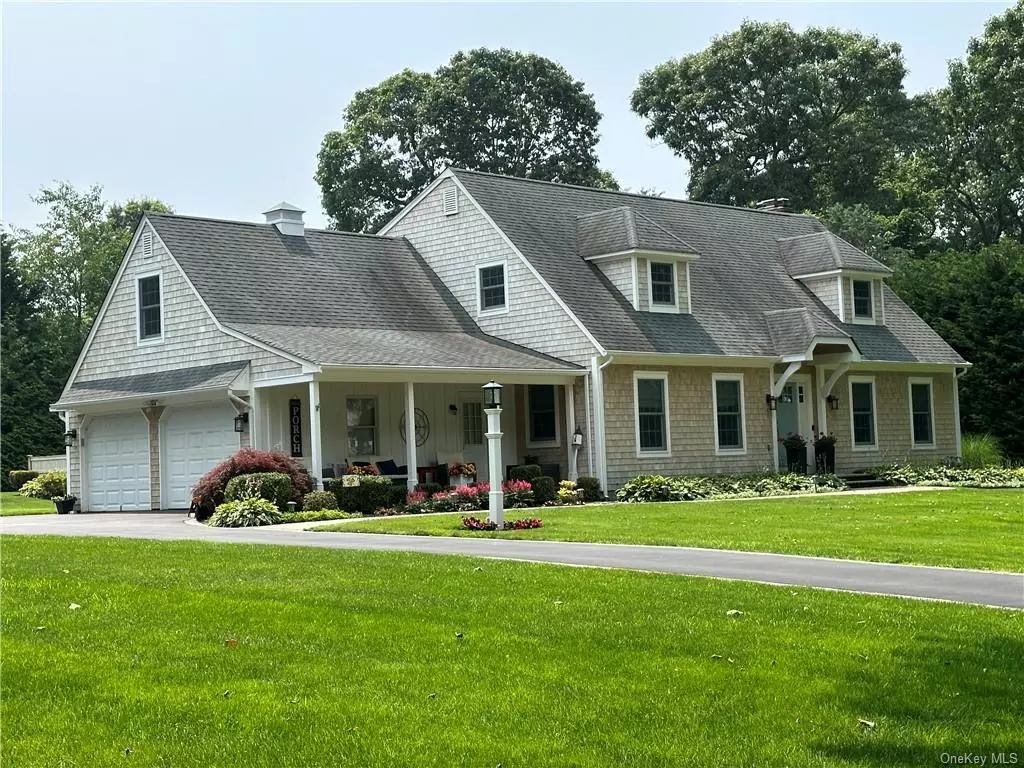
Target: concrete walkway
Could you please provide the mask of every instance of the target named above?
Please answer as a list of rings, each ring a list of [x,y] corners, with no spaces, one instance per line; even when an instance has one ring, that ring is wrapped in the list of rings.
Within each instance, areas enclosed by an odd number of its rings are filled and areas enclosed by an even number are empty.
[[[322,533],[298,530],[296,526],[243,529],[211,528],[203,525],[187,524],[180,513],[110,513],[66,516],[44,515],[0,518],[0,534],[92,536],[321,547],[339,549],[360,549],[472,556],[582,566],[631,569],[898,596],[934,599],[1024,609],[1024,574],[888,564],[798,556],[679,547],[372,534]]]

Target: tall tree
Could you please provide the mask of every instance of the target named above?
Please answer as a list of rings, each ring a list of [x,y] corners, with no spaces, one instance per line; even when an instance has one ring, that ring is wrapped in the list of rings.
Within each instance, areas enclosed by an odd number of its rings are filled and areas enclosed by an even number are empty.
[[[324,208],[336,228],[374,231],[424,188],[447,165],[561,182],[616,188],[613,177],[598,167],[595,151],[600,116],[592,96],[558,64],[543,57],[502,49],[480,49],[459,53],[432,74],[406,70],[356,94],[344,111],[344,129],[327,133],[322,142],[315,179],[321,188]]]
[[[908,105],[902,85],[905,71],[899,46],[853,32],[813,27],[799,33],[784,23],[747,22],[735,32],[715,38],[705,50],[662,64],[641,76],[631,101],[632,110],[648,120],[647,136],[660,140],[690,163],[689,194],[696,199],[740,205],[771,197],[787,197],[797,209],[821,210],[834,202],[876,204],[884,195],[874,180],[892,150],[902,139],[902,116]]]

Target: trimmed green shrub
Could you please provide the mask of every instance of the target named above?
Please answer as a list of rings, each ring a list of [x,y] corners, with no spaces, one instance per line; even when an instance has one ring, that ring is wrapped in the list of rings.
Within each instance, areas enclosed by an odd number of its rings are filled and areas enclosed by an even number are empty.
[[[273,472],[238,475],[230,479],[225,488],[224,497],[227,502],[236,501],[253,498],[261,498],[271,502],[280,510],[285,509],[289,501],[293,501],[295,497],[294,488],[288,474]]]
[[[355,517],[355,515],[335,509],[323,509],[321,510],[306,510],[295,512],[283,512],[280,516],[280,523],[314,522],[347,519]],[[337,504],[333,500],[331,504]]]
[[[302,500],[302,507],[303,511],[310,511],[314,512],[326,510],[338,511],[338,503],[336,494],[328,490],[322,491],[312,491],[304,496]]]
[[[542,471],[540,466],[536,464],[526,464],[512,467],[509,471],[509,480],[515,481],[516,480],[531,482],[542,475]]]
[[[1024,488],[1024,467],[991,467],[975,468],[957,467],[942,465],[922,466],[892,465],[873,469],[872,472],[879,478],[893,485],[910,485],[991,488]]]
[[[215,512],[209,521],[209,525],[217,527],[251,527],[275,524],[281,522],[281,514],[273,503],[261,498],[247,498],[241,500],[225,502],[217,507]]]
[[[669,477],[658,475],[641,475],[627,482],[616,494],[619,501],[634,502],[684,501],[703,499],[757,497],[810,493],[845,489],[846,485],[841,479],[833,475],[810,476],[801,474],[751,474],[745,475],[691,476]]]
[[[1003,466],[1004,456],[998,438],[988,434],[980,435],[964,435],[961,442],[962,450],[962,466],[968,468],[996,467]]]
[[[405,487],[396,485],[387,476],[363,475],[359,476],[359,485],[345,486],[340,479],[331,484],[331,490],[335,493],[339,509],[363,515],[372,515],[379,509],[401,505],[405,499]]]
[[[604,493],[603,493],[598,479],[590,476],[583,476],[576,479],[576,488],[583,492],[580,494],[582,502],[592,502],[604,500]]]
[[[19,491],[29,481],[38,477],[41,473],[34,470],[13,470],[9,472],[9,479],[12,491]]]
[[[54,471],[41,474],[23,484],[19,492],[23,496],[42,499],[50,499],[55,496],[66,496],[66,476],[64,471]]]
[[[556,485],[553,478],[546,476],[540,476],[531,481],[531,485],[533,492],[534,502],[538,507],[555,501],[556,497]]]

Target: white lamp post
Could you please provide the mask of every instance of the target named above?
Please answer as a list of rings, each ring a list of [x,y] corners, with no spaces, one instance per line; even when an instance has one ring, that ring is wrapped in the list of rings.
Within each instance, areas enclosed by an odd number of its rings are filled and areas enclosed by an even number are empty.
[[[485,411],[488,419],[488,430],[486,436],[488,443],[489,475],[490,486],[489,499],[489,521],[493,523],[501,530],[504,526],[504,514],[502,484],[501,432],[500,421],[503,386],[492,380],[483,386]]]

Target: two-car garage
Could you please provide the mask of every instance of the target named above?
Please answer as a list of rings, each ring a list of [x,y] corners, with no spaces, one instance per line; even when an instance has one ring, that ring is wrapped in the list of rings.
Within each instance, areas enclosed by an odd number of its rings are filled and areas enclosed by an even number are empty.
[[[224,401],[213,404],[166,407],[159,416],[157,433],[159,437],[151,455],[150,426],[148,418],[141,409],[119,414],[90,416],[83,427],[83,509],[89,511],[140,511],[156,507],[166,509],[188,509],[191,488],[202,475],[239,448],[239,434],[233,430],[234,408]],[[151,478],[150,466],[159,467],[159,476]],[[151,493],[154,482],[160,486],[158,495]]]

